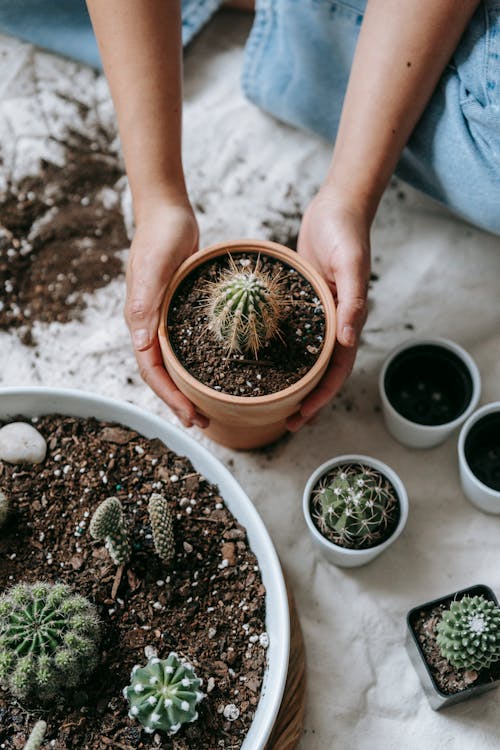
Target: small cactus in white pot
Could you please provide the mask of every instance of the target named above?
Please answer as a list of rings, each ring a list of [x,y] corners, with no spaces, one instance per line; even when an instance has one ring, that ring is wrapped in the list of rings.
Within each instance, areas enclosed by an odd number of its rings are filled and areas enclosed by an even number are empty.
[[[374,458],[362,455],[343,455],[324,463],[311,475],[304,490],[303,507],[305,519],[314,541],[329,561],[340,566],[353,567],[363,565],[376,557],[400,535],[406,522],[408,513],[408,500],[405,488],[399,477],[390,467]]]

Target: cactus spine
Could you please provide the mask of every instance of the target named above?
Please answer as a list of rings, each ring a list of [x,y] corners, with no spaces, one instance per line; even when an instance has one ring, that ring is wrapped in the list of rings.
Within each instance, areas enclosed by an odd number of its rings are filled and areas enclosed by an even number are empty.
[[[443,613],[442,618],[436,627],[437,636],[436,641],[443,657],[449,661],[454,667],[477,671],[488,667],[494,662],[500,659],[500,609],[496,603],[488,600],[481,596],[465,596],[461,600],[452,602],[448,610]]]
[[[359,549],[376,545],[383,537],[389,527],[396,522],[399,511],[399,504],[391,483],[380,472],[360,464],[347,464],[336,467],[333,478],[331,474],[313,493],[312,502],[313,516],[320,531],[335,543],[348,548]]]
[[[8,497],[4,492],[0,490],[0,528],[3,526],[7,519],[9,512],[9,501]]]
[[[155,657],[149,660],[145,667],[134,666],[131,676],[131,684],[124,689],[123,693],[130,706],[129,716],[138,720],[144,727],[146,732],[164,731],[170,735],[175,734],[183,724],[195,721],[198,716],[196,705],[203,699],[204,695],[199,689],[202,682],[195,674],[192,666],[186,661],[181,661],[176,653],[171,652],[165,661]]]
[[[39,720],[35,725],[25,745],[23,750],[39,750],[45,736],[47,726],[45,721]]]
[[[76,686],[94,670],[98,660],[99,626],[97,613],[93,605],[82,596],[74,595],[69,587],[63,584],[52,584],[37,582],[33,584],[17,584],[0,597],[0,685],[11,692],[16,698],[44,704],[56,697],[63,696],[67,689]]]
[[[218,280],[207,285],[207,299],[205,310],[208,320],[208,327],[225,346],[229,353],[235,352],[252,353],[255,358],[263,345],[279,333],[279,322],[283,316],[285,305],[285,298],[279,278],[260,271],[258,260],[254,270],[243,267],[240,271],[231,257],[230,268],[222,271]]]
[[[113,561],[117,565],[123,565],[127,563],[130,558],[130,544],[123,516],[123,511],[122,506],[118,498],[114,497],[109,497],[98,506],[93,515],[89,527],[90,533],[94,539],[106,542],[106,546]]]
[[[153,493],[150,498],[148,507],[152,530],[155,549],[161,559],[167,564],[171,562],[175,553],[175,542],[173,532],[173,524],[172,515],[166,498],[159,494]]]

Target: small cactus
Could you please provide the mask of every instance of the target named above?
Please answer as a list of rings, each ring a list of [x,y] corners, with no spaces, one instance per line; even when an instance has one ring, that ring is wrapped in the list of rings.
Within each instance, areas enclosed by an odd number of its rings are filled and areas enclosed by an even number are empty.
[[[337,467],[333,479],[331,475],[313,492],[312,502],[313,516],[320,531],[335,543],[347,548],[360,549],[373,546],[382,541],[388,531],[397,521],[399,505],[395,491],[388,479],[372,468],[359,464],[348,464]]]
[[[173,526],[172,515],[167,500],[161,494],[153,493],[150,498],[148,507],[152,530],[154,546],[160,558],[167,564],[171,562],[175,553],[175,542],[173,532]]]
[[[4,492],[0,490],[0,529],[4,525],[7,519],[9,512],[9,501],[8,497]]]
[[[106,546],[113,561],[117,565],[123,565],[127,563],[130,558],[130,544],[124,521],[122,505],[117,497],[109,497],[98,506],[93,515],[89,527],[90,533],[94,539],[106,542]]]
[[[44,704],[56,697],[63,696],[68,688],[77,686],[96,666],[98,659],[99,625],[97,613],[93,605],[82,596],[74,595],[69,587],[64,584],[53,584],[37,582],[33,584],[19,583],[0,596],[0,685],[11,692],[16,698]]]
[[[173,736],[183,724],[195,721],[198,716],[196,705],[205,697],[199,689],[202,682],[195,674],[192,666],[186,661],[181,661],[176,653],[172,652],[163,660],[156,657],[149,660],[145,667],[134,666],[131,676],[131,684],[124,689],[123,693],[130,706],[129,717],[136,719],[143,725],[147,733],[163,731]]]
[[[23,750],[39,750],[44,739],[47,727],[46,722],[42,720],[38,720],[35,724],[26,744],[25,745]]]
[[[500,659],[500,609],[496,603],[486,599],[482,596],[466,596],[458,601],[454,601],[444,613],[436,628],[437,636],[436,641],[443,657],[449,661],[454,667],[478,671],[483,668],[487,668],[494,662]]]
[[[260,271],[258,260],[254,270],[244,267],[240,271],[231,257],[230,268],[221,273],[218,280],[207,285],[207,299],[205,307],[209,328],[226,347],[229,353],[235,352],[252,353],[255,358],[263,345],[278,334],[280,321],[284,313],[285,301],[282,286],[278,278]]]

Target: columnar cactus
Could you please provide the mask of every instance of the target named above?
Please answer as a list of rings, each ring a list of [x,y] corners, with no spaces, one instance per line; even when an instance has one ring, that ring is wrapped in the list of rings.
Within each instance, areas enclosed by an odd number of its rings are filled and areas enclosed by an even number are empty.
[[[172,652],[163,660],[155,657],[149,660],[145,667],[134,666],[131,676],[131,684],[124,689],[123,693],[130,706],[129,716],[138,720],[144,727],[146,732],[164,731],[170,735],[175,734],[183,724],[195,721],[199,717],[195,707],[205,696],[199,689],[202,683],[201,679],[197,678],[191,665],[186,661],[181,661],[176,653]]]
[[[488,667],[494,662],[500,659],[500,609],[496,603],[486,599],[482,596],[466,597],[452,603],[448,610],[443,613],[442,618],[436,626],[437,637],[436,641],[443,657],[449,661],[454,667],[477,671]]]
[[[347,464],[338,467],[334,477],[330,477],[314,491],[312,501],[314,518],[320,531],[335,543],[345,547],[359,549],[374,545],[383,538],[386,531],[395,521],[399,512],[399,505],[395,491],[390,482],[379,472],[369,467],[359,464]]]
[[[47,726],[45,721],[39,719],[36,723],[29,737],[27,742],[22,750],[39,750],[45,736]]]
[[[4,492],[0,490],[0,528],[3,526],[7,519],[9,511],[9,501],[8,497]]]
[[[117,565],[122,565],[127,563],[130,558],[130,544],[123,516],[123,511],[122,506],[118,498],[114,497],[109,497],[100,504],[95,511],[90,522],[89,529],[91,534],[94,539],[106,542],[106,546],[113,561]]]
[[[98,662],[99,622],[95,607],[84,597],[73,594],[70,588],[64,584],[49,584],[42,581],[31,584],[19,583],[0,596],[0,686],[8,690],[18,699],[44,704],[56,697],[63,696],[67,689],[76,686],[93,671]]]
[[[167,564],[171,562],[175,553],[175,542],[173,532],[173,524],[172,515],[166,498],[159,494],[153,493],[150,498],[148,507],[152,530],[155,549],[161,559]]]
[[[221,273],[218,280],[207,285],[208,296],[205,308],[209,328],[226,347],[229,352],[251,353],[256,357],[263,345],[277,335],[280,321],[283,315],[285,304],[284,294],[279,279],[259,270],[258,262],[254,270],[243,268],[239,270],[231,258],[231,267]]]

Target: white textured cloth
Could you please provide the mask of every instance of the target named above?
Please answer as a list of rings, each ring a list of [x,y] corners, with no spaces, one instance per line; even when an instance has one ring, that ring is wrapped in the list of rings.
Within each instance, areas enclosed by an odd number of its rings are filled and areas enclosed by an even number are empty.
[[[500,593],[500,517],[488,517],[473,509],[461,492],[457,471],[456,436],[439,448],[424,453],[405,449],[386,434],[378,408],[377,375],[387,351],[410,335],[442,335],[458,341],[475,357],[483,377],[482,403],[500,399],[500,240],[462,224],[434,204],[399,183],[387,190],[374,226],[371,308],[355,370],[343,393],[321,414],[316,423],[270,450],[241,455],[211,444],[198,432],[200,439],[232,470],[265,519],[293,586],[306,638],[308,657],[308,706],[301,750],[438,750],[493,750],[499,746],[500,716],[496,692],[439,713],[430,710],[404,649],[406,613],[410,607],[471,584],[485,583]],[[227,12],[219,15],[186,53],[185,160],[189,189],[199,212],[203,244],[241,236],[285,238],[298,230],[299,215],[326,172],[330,148],[318,139],[279,125],[243,100],[238,81],[243,42],[250,28],[250,18]],[[10,39],[0,37],[0,182],[31,172],[39,157],[62,162],[63,151],[54,138],[63,137],[67,125],[89,136],[98,125],[114,131],[113,113],[105,82],[83,67],[58,59]],[[366,568],[351,571],[334,568],[316,556],[302,517],[301,494],[308,476],[320,462],[344,452],[368,452],[392,465],[406,484],[411,504],[407,529],[392,548]],[[157,398],[140,382],[122,315],[125,282],[119,278],[90,297],[82,322],[35,326],[36,349],[23,346],[15,333],[0,333],[0,385],[44,385],[76,387],[130,400],[168,419],[173,419]],[[123,180],[116,188],[130,224],[130,199]],[[91,106],[84,118],[78,101]]]

